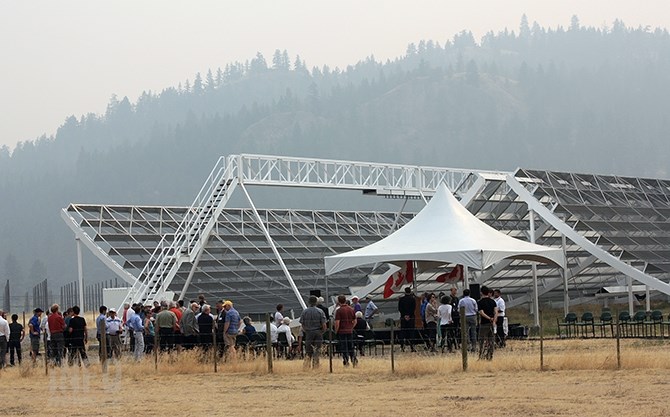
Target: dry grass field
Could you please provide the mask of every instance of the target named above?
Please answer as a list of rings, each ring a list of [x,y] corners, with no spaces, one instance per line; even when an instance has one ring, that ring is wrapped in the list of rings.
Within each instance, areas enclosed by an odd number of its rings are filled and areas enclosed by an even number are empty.
[[[431,356],[397,353],[396,372],[391,374],[390,356],[364,357],[357,368],[345,368],[335,359],[332,375],[326,359],[318,371],[305,371],[300,361],[275,360],[273,374],[267,374],[267,361],[263,358],[220,364],[218,372],[214,374],[212,363],[203,362],[191,354],[183,354],[176,358],[162,358],[156,371],[151,358],[139,364],[126,360],[111,365],[104,375],[96,361],[88,368],[50,369],[47,376],[42,365],[33,368],[25,365],[0,371],[2,415],[43,416],[114,416],[129,415],[154,416],[176,414],[237,416],[344,415],[362,414],[375,416],[442,415],[485,416],[547,416],[551,415],[598,416],[622,414],[628,416],[670,416],[664,393],[670,386],[670,342],[647,340],[621,340],[622,366],[618,371],[615,340],[545,340],[545,371],[539,371],[539,341],[511,341],[507,349],[496,352],[493,362],[480,361],[470,356],[468,371],[463,373],[460,354]]]

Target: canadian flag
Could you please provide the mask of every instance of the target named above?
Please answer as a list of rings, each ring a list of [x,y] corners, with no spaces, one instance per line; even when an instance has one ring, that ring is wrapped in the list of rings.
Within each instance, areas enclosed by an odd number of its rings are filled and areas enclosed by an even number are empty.
[[[436,277],[436,281],[440,283],[455,283],[459,281],[464,281],[464,268],[462,264],[457,264],[451,271],[447,273],[442,274]]]
[[[390,276],[387,280],[384,287],[383,298],[388,298],[401,289],[404,284],[411,284],[414,279],[413,265],[413,261],[406,261],[405,266]]]

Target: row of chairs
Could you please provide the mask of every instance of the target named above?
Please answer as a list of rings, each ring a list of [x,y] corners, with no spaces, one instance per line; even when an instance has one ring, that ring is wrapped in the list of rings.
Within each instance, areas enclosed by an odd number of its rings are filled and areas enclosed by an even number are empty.
[[[236,339],[236,347],[244,353],[251,352],[255,354],[261,354],[266,353],[267,345],[267,336],[266,332],[258,332],[248,337],[242,334],[238,335]],[[385,344],[383,340],[376,339],[373,330],[367,330],[362,332],[354,332],[354,343],[358,346],[367,347],[370,356],[374,350],[375,356],[380,346],[382,355],[384,355],[385,349]],[[297,350],[301,356],[305,351],[304,342],[299,343],[296,341],[291,344],[289,344],[285,333],[279,333],[277,342],[273,344],[274,354],[278,357],[284,357],[288,358],[292,357],[292,352]],[[330,330],[326,330],[323,335],[323,345],[326,346],[332,345],[336,352],[339,341],[336,333]]]
[[[596,328],[599,329],[600,337],[615,337],[615,323],[611,312],[605,309],[601,314],[598,321],[595,320],[594,315],[590,312],[585,312],[579,319],[576,313],[568,313],[565,317],[563,322],[557,319],[558,336],[563,338],[582,337],[596,337]],[[665,328],[668,327],[668,335],[670,338],[670,314],[667,321],[663,321],[663,313],[659,310],[655,310],[649,313],[642,311],[638,311],[631,317],[628,311],[623,311],[619,313],[618,318],[620,337],[665,337]]]

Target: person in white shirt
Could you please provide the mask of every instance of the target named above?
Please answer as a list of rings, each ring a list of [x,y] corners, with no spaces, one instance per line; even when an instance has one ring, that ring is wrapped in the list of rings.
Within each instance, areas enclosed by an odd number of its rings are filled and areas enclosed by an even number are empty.
[[[271,343],[277,343],[278,335],[278,330],[277,326],[273,323],[271,321],[270,326],[270,331]],[[265,322],[259,331],[267,334],[267,330]]]
[[[441,340],[441,344],[440,346],[443,353],[446,345],[449,352],[452,352],[454,347],[456,346],[456,343],[452,319],[452,307],[450,303],[450,297],[446,295],[443,295],[440,301],[441,303],[437,310],[439,321]]]
[[[295,338],[292,333],[290,327],[291,319],[288,317],[284,317],[281,325],[277,329],[277,333],[279,338],[279,334],[283,333],[286,335],[286,339],[288,344],[287,354],[287,358],[293,357],[294,352],[293,348],[293,344],[295,340]]]
[[[0,311],[0,369],[5,368],[5,356],[7,351],[8,343],[10,336],[10,332],[9,323],[2,317],[4,313],[1,309]]]
[[[291,345],[295,340],[290,328],[291,319],[288,317],[284,317],[282,321],[282,323],[277,329],[278,334],[281,333],[285,333],[288,343]]]
[[[122,332],[123,328],[123,324],[121,319],[116,316],[116,310],[113,308],[109,308],[109,316],[106,320],[106,331],[110,349],[109,348],[108,357],[110,358],[114,357],[118,359],[121,357],[121,341],[120,336]]]
[[[274,315],[274,322],[275,326],[279,327],[282,323],[284,318],[283,313],[283,305],[279,303],[276,307],[276,311]]]
[[[508,332],[508,321],[505,315],[505,308],[506,308],[504,299],[502,299],[500,289],[494,289],[494,299],[496,303],[498,310],[498,314],[496,326],[496,343],[497,347],[505,347],[506,343],[506,339]]]

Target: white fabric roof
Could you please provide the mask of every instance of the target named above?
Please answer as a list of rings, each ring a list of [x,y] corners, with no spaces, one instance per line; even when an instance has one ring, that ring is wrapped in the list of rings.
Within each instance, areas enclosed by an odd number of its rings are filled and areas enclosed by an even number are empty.
[[[325,271],[327,275],[358,266],[386,262],[415,261],[420,262],[424,261],[461,264],[476,269],[485,269],[506,258],[521,259],[563,266],[564,260],[562,249],[550,248],[517,239],[496,230],[477,218],[458,202],[445,185],[441,184],[431,201],[406,225],[380,241],[359,249],[325,258]]]

